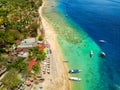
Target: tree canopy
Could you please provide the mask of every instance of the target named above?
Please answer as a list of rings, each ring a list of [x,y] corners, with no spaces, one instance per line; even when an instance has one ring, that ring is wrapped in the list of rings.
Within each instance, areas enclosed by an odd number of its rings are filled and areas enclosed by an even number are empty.
[[[30,49],[31,50],[31,54],[34,58],[35,55],[37,61],[41,61],[44,60],[44,59],[46,55],[42,50],[41,51],[39,47],[35,47]]]
[[[38,39],[40,41],[42,41],[43,40],[43,36],[41,34]]]
[[[35,71],[37,74],[40,70],[40,66],[37,64],[36,64],[32,67],[33,71]]]
[[[18,75],[18,74],[15,69],[11,69],[4,77],[2,80],[2,81],[5,86],[6,87],[11,90],[15,90],[15,88],[19,85],[21,81]]]
[[[28,63],[26,61],[25,62],[23,58],[18,58],[17,60],[7,65],[7,66],[9,69],[14,68],[18,70],[20,72],[26,70],[28,66]]]

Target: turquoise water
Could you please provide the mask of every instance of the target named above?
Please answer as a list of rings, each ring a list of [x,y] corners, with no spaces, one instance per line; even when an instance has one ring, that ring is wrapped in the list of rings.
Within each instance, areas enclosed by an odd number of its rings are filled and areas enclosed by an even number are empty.
[[[96,65],[98,65],[98,67],[97,69],[92,69],[91,73],[95,72],[95,73],[96,74],[91,74],[92,75],[87,77],[92,78],[87,80],[86,81],[84,85],[85,89],[86,90],[120,90],[120,67],[119,69],[120,63],[120,57],[119,59],[120,53],[120,2],[117,0],[59,0],[59,4],[57,7],[58,11],[62,13],[64,17],[65,15],[67,18],[68,24],[69,22],[72,26],[74,25],[70,23],[73,22],[77,24],[79,24],[73,28],[75,32],[76,28],[79,34],[80,32],[81,34],[82,40],[89,41],[85,43],[89,43],[92,41],[83,37],[84,35],[85,37],[87,32],[90,38],[91,37],[94,41],[100,49],[106,53],[106,55],[105,59],[99,58],[99,55],[97,55],[93,61],[96,59],[100,61],[94,63],[95,68],[96,68]],[[100,43],[99,41],[100,39],[103,39],[107,42],[105,43]],[[85,51],[88,50],[89,50],[89,47],[92,48],[91,45],[93,45],[94,46],[96,44],[90,44],[90,45]],[[94,66],[89,64],[87,69],[85,70],[86,72],[88,68]],[[96,79],[93,81],[88,81],[92,79]],[[83,48],[78,50],[81,50],[84,52],[82,49],[85,47],[81,47]],[[100,71],[98,72],[95,71],[98,69]],[[68,21],[68,20],[70,17],[71,21]],[[85,65],[88,62],[84,62]],[[81,33],[82,32],[83,30],[85,33]],[[74,51],[77,51],[75,48]],[[84,43],[84,42],[82,42],[80,43]],[[96,46],[94,47],[97,48]],[[98,79],[99,77],[99,81]]]
[[[100,49],[84,32],[79,38],[80,38],[83,40],[79,43],[69,42],[65,40],[64,41],[64,37],[59,37],[58,39],[65,58],[65,59],[69,61],[68,65],[70,69],[79,69],[84,70],[78,74],[73,74],[70,76],[76,76],[82,78],[82,81],[80,82],[72,82],[73,86],[73,90],[97,90],[98,87],[101,87],[101,85],[96,85],[100,83],[100,79],[99,68],[100,65],[99,64],[101,60],[101,58],[99,58],[99,54],[101,50]],[[91,59],[89,55],[90,50],[93,50],[95,53],[93,57]]]
[[[55,30],[58,35],[58,41],[63,53],[64,58],[70,62],[68,63],[69,69],[80,69],[83,71],[78,74],[73,74],[70,76],[76,76],[82,78],[82,81],[76,82],[72,82],[72,90],[101,90],[105,88],[106,88],[105,90],[109,90],[111,89],[106,89],[108,88],[108,85],[106,84],[103,85],[104,80],[103,79],[101,76],[100,69],[101,63],[105,62],[107,61],[103,58],[100,58],[99,55],[101,51],[100,47],[93,41],[87,33],[85,33],[83,29],[78,25],[68,16],[66,14],[62,8],[57,5],[59,5],[58,2],[57,2],[53,0],[49,0],[48,3],[50,4],[46,6],[43,10],[43,12],[49,23],[53,26]],[[91,59],[89,55],[91,49],[92,51],[93,49],[94,54],[92,58]]]

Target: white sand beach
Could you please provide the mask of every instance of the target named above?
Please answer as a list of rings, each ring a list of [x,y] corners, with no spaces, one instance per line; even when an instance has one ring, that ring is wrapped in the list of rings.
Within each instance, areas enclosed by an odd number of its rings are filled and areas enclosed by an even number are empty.
[[[53,28],[47,21],[42,13],[42,9],[47,5],[46,2],[46,0],[44,0],[43,3],[42,7],[39,8],[39,12],[41,19],[43,27],[43,28],[45,31],[45,38],[48,42],[49,43],[52,50],[52,54],[50,55],[49,56],[51,61],[50,62],[50,74],[46,74],[42,76],[46,79],[45,80],[42,84],[43,85],[43,89],[41,90],[71,90],[71,83],[68,78],[69,78],[68,72],[68,68],[65,62],[64,63],[64,58],[63,58],[61,50],[59,45],[57,41],[57,34],[55,33]]]

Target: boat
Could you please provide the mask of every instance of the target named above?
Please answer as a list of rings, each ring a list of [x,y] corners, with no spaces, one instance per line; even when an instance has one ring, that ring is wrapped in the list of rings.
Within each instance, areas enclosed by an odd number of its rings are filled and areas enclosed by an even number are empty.
[[[79,81],[83,79],[76,77],[70,77],[69,80],[75,81]]]
[[[75,70],[69,70],[69,73],[78,73],[83,70],[73,69]]]
[[[68,60],[64,60],[64,62],[70,62]]]
[[[103,57],[107,55],[102,51],[100,54],[101,57]]]
[[[105,43],[107,41],[103,40],[99,40],[100,43]]]
[[[93,52],[91,49],[90,53],[90,57],[92,57],[94,53]]]

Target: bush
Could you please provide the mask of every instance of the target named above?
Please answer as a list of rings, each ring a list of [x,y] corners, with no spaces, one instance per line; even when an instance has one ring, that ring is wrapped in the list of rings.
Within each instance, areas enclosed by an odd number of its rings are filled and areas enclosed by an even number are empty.
[[[37,64],[32,67],[32,68],[37,74],[39,72],[40,68],[41,67]]]
[[[41,36],[43,35],[39,36],[39,41],[42,41],[43,40],[43,36]]]

